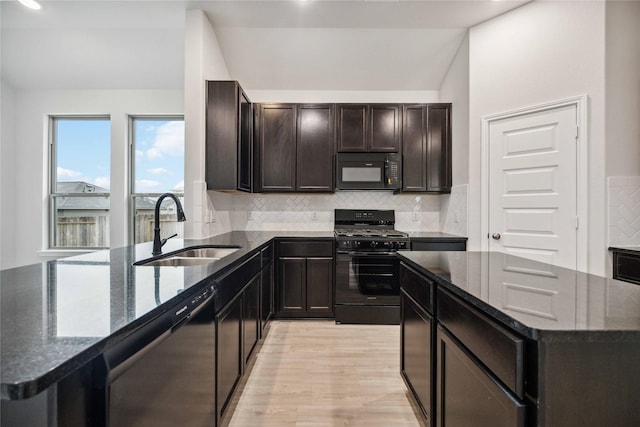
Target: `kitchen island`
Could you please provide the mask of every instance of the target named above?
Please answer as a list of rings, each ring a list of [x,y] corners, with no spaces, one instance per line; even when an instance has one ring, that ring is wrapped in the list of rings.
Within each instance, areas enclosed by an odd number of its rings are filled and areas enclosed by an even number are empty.
[[[637,397],[640,393],[640,286],[575,271],[501,253],[463,252],[400,252],[403,314],[402,374],[426,417],[437,425],[512,426],[637,425],[640,415]],[[430,337],[421,349],[412,345],[416,330]],[[418,352],[426,355],[417,363],[414,356]]]
[[[461,344],[462,354],[473,353],[471,358],[507,398],[521,406],[526,425],[576,425],[560,423],[566,415],[574,422],[595,411],[594,421],[603,414],[625,426],[625,420],[639,419],[639,409],[629,403],[640,392],[640,370],[630,367],[640,359],[640,287],[629,284],[498,254],[454,252],[401,252],[400,257],[407,268],[433,285],[433,313],[443,335],[441,342]],[[43,421],[32,425],[83,425],[81,417],[91,413],[96,402],[82,393],[94,388],[94,361],[185,300],[211,286],[215,288],[216,310],[224,311],[243,290],[220,286],[232,273],[253,260],[277,238],[333,241],[333,232],[233,232],[201,240],[169,240],[163,249],[165,254],[187,247],[206,245],[239,246],[239,251],[210,264],[186,267],[162,267],[134,266],[134,262],[151,257],[151,243],[110,250],[7,270],[0,272],[0,298],[2,306],[2,354],[1,365],[3,420],[17,411]],[[495,352],[481,353],[483,339],[468,341],[469,336],[455,325],[477,324],[491,337],[494,329],[499,332],[490,345],[503,343],[501,336],[507,337],[507,347],[515,349],[515,368],[505,374],[504,365],[494,366],[491,357],[503,362],[506,357]],[[80,415],[73,420],[61,420],[64,412]],[[466,316],[460,324],[456,315]]]

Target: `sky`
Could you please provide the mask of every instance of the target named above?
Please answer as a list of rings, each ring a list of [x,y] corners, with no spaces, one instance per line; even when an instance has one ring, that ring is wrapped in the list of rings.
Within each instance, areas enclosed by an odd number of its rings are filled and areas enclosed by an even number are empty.
[[[134,193],[163,193],[169,191],[183,191],[184,183],[184,122],[180,120],[153,120],[144,118],[135,120],[133,129],[135,149],[135,180]],[[57,182],[84,181],[110,190],[110,123],[108,119],[57,119]]]

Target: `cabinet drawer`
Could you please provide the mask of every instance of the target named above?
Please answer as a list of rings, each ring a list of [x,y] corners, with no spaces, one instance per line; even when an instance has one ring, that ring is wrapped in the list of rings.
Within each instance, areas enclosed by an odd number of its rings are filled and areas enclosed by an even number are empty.
[[[412,240],[411,241],[411,250],[416,251],[466,251],[466,242],[451,242],[429,241]]]
[[[523,376],[524,366],[524,340],[505,329],[450,293],[440,288],[437,291],[437,319],[499,379],[514,393],[522,400],[524,397],[524,381]]]
[[[464,346],[460,346],[457,340],[438,325],[436,336],[436,379],[437,401],[436,408],[437,427],[471,426],[476,427],[525,427],[526,407],[524,403],[513,396],[503,385],[496,381],[494,377]]]
[[[284,257],[333,257],[333,242],[329,241],[310,241],[290,242],[284,241],[279,243],[279,256]]]
[[[434,282],[420,274],[405,264],[401,262],[400,275],[400,287],[420,305],[420,307],[430,313],[433,313],[433,300],[435,287]]]

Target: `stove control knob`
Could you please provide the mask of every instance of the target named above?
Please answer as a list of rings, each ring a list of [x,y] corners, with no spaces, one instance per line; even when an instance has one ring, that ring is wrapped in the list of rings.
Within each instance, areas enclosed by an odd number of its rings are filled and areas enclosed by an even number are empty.
[[[372,247],[376,248],[374,247],[378,246],[378,242],[376,241],[371,241],[370,243],[371,247]]]

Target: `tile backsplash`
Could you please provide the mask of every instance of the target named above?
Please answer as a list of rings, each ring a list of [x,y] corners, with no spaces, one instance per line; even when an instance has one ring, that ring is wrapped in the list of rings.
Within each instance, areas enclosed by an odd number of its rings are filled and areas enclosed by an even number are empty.
[[[447,233],[463,236],[468,236],[467,224],[468,212],[467,213],[468,199],[468,184],[453,186],[450,194],[441,196],[440,223],[440,231]]]
[[[394,209],[396,214],[396,228],[405,231],[440,231],[456,235],[467,236],[467,228],[468,184],[453,186],[451,194],[436,195],[428,194],[401,194],[395,195],[387,191],[341,191],[331,194],[254,194],[207,191],[205,181],[193,182],[193,199],[188,214],[190,225],[190,238],[200,238],[219,234],[234,230],[260,230],[275,231],[279,230],[322,231],[331,231],[334,227],[334,209]]]
[[[408,231],[440,231],[440,205],[442,195],[394,195],[390,192],[380,191],[343,191],[332,194],[251,194],[215,192],[206,192],[207,207],[203,215],[202,228],[203,235],[217,234],[231,230],[285,230],[328,231],[333,230],[334,216],[334,209],[394,209],[396,213],[396,228]],[[210,222],[209,212],[214,212],[214,221]]]
[[[608,228],[608,245],[640,245],[640,176],[611,176],[607,178]]]

